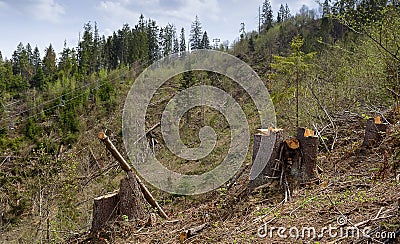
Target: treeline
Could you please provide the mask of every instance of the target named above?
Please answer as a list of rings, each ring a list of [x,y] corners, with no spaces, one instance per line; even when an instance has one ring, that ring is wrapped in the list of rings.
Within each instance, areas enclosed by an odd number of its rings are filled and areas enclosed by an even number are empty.
[[[111,72],[129,67],[146,66],[158,59],[176,53],[181,53],[189,49],[207,49],[211,48],[207,32],[202,30],[202,24],[196,15],[191,27],[187,45],[184,27],[179,30],[172,24],[161,27],[152,19],[146,20],[142,14],[134,28],[126,24],[110,36],[100,36],[97,24],[90,22],[84,25],[83,32],[77,47],[68,47],[65,41],[63,50],[58,55],[51,44],[45,49],[43,59],[38,48],[32,48],[31,44],[19,44],[13,54],[11,60],[5,60],[0,56],[0,112],[1,116],[0,127],[10,130],[21,121],[28,121],[25,135],[32,139],[43,131],[32,127],[55,116],[63,134],[72,135],[77,134],[80,130],[78,116],[92,103],[100,104],[102,109],[111,109],[115,101],[115,77],[110,77]],[[123,80],[124,76],[118,78]]]
[[[180,28],[179,32],[173,24],[169,24],[164,27],[157,26],[156,21],[151,19],[145,20],[142,14],[137,23],[133,28],[126,24],[120,29],[107,37],[99,35],[99,31],[96,23],[88,23],[84,25],[83,32],[77,47],[71,48],[65,43],[62,51],[58,56],[55,52],[51,44],[45,49],[45,53],[42,60],[38,47],[33,48],[29,42],[25,47],[21,42],[17,47],[12,56],[11,60],[3,60],[0,52],[0,61],[1,68],[0,83],[5,89],[22,90],[33,87],[43,89],[46,83],[52,80],[56,80],[59,76],[76,77],[80,80],[94,73],[104,69],[109,71],[125,65],[130,66],[135,63],[148,63],[171,54],[185,51],[187,48],[184,28]],[[196,15],[190,31],[190,48],[194,49],[211,48],[209,39],[206,30],[203,33],[201,23]]]

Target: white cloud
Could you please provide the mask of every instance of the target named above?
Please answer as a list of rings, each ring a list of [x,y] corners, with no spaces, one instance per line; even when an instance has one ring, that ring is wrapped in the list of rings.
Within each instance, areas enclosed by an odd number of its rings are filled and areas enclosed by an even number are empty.
[[[60,22],[61,18],[65,13],[65,8],[54,0],[30,0],[26,1],[22,0],[14,0],[12,1],[0,1],[0,9],[5,9],[10,12],[20,15],[24,15],[26,17],[33,16],[35,19],[44,21],[55,22]]]
[[[53,0],[39,0],[33,7],[32,12],[35,17],[40,20],[55,22],[59,22],[64,14],[65,14],[65,10],[63,6],[57,3]]]

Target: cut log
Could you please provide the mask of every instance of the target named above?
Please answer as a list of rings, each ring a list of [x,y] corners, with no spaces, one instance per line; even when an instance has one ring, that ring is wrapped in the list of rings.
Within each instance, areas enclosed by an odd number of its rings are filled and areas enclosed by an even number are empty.
[[[300,173],[301,179],[301,183],[305,183],[315,178],[316,178],[316,167],[318,148],[319,142],[319,138],[315,136],[313,132],[308,131],[304,128],[297,128],[297,139],[299,140],[300,144],[302,158],[301,163],[299,166],[301,174]]]
[[[254,188],[260,185],[264,184],[268,182],[272,179],[278,177],[281,170],[281,163],[279,159],[280,158],[282,142],[282,130],[278,129],[268,129],[269,133],[260,133],[254,135],[254,141],[252,161],[252,166],[250,174],[250,178],[249,187]]]
[[[368,119],[366,123],[365,134],[364,140],[362,146],[362,147],[367,148],[371,148],[376,146],[383,138],[383,134],[385,134],[387,129],[387,124],[382,124],[379,116],[376,116],[378,117]]]
[[[145,200],[142,193],[141,195],[140,187],[138,183],[135,178],[123,178],[120,182],[119,201],[120,201],[119,205],[120,215],[126,215],[129,220],[147,220],[148,216],[146,211],[144,207],[145,205]]]
[[[204,223],[204,224],[197,226],[191,228],[181,232],[180,235],[180,241],[181,243],[188,239],[189,238],[198,234],[202,231],[207,227],[207,223]]]
[[[119,212],[118,210],[119,196],[118,192],[113,192],[115,193],[108,194],[94,199],[93,214],[93,218],[91,231],[93,232],[97,231],[102,228],[105,224],[107,222],[114,219],[118,216]]]

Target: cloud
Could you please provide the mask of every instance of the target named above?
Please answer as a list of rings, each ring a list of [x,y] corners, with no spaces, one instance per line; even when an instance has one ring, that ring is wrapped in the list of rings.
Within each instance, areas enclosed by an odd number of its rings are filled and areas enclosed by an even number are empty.
[[[62,17],[65,13],[65,8],[54,0],[30,0],[26,1],[22,0],[14,0],[10,1],[0,1],[0,10],[5,8],[10,10],[10,11],[20,15],[31,16],[38,20],[44,21],[55,22],[61,22]]]
[[[65,13],[65,10],[63,6],[57,3],[53,0],[39,0],[33,7],[32,12],[37,19],[47,21],[55,22],[59,22],[62,18],[62,17]]]

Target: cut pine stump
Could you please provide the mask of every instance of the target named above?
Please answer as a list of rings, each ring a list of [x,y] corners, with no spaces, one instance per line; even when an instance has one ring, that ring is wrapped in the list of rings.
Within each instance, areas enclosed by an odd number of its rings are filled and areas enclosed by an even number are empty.
[[[381,123],[380,117],[378,115],[377,117],[368,119],[366,123],[365,133],[364,140],[362,146],[364,148],[372,148],[378,145],[379,143],[383,138],[383,136],[386,132],[387,128],[387,124],[385,124]]]
[[[148,215],[146,211],[144,205],[145,207],[146,202],[140,190],[140,187],[137,181],[133,178],[125,178],[120,181],[119,202],[119,206],[120,214],[127,216],[129,220],[144,220],[148,218]]]
[[[118,208],[119,196],[118,192],[113,192],[115,193],[108,194],[94,199],[93,214],[92,227],[90,231],[95,232],[101,229],[104,225],[106,223],[111,220],[114,220],[118,215]]]
[[[120,183],[120,188],[118,192],[111,193],[94,199],[93,216],[92,227],[91,231],[94,232],[98,231],[110,221],[115,220],[119,216],[127,216],[128,220],[134,222],[145,222],[149,217],[149,215],[145,208],[145,200],[139,186],[138,182],[133,178],[123,178]]]
[[[254,134],[254,143],[252,161],[252,166],[250,174],[250,178],[249,187],[252,189],[258,186],[262,185],[275,179],[279,177],[279,172],[281,167],[281,163],[279,159],[281,154],[282,134],[282,130],[278,129],[273,129],[272,128],[265,130],[259,130],[260,133]]]
[[[317,157],[319,142],[319,137],[315,136],[313,131],[305,128],[297,128],[297,137],[298,141],[299,139],[302,158],[301,163],[301,173],[299,179],[301,184],[304,184],[316,178],[316,169]]]
[[[316,179],[317,155],[319,142],[319,138],[315,136],[313,131],[305,128],[298,128],[296,137],[286,139],[284,142],[282,139],[282,130],[278,130],[270,128],[258,131],[262,133],[255,134],[254,139],[254,144],[252,160],[253,164],[250,174],[250,180],[249,187],[252,189],[278,179],[282,183],[288,181],[289,185],[296,187],[307,183]]]

